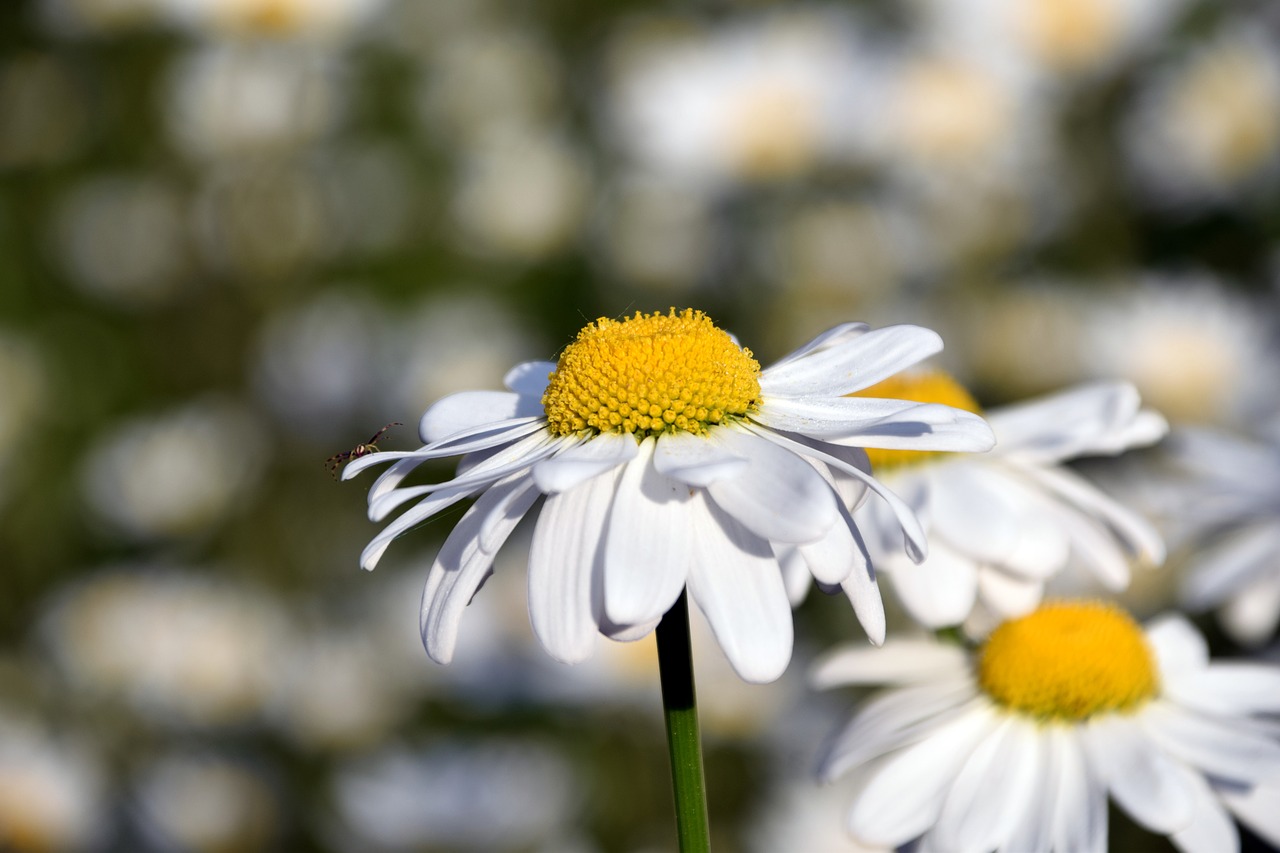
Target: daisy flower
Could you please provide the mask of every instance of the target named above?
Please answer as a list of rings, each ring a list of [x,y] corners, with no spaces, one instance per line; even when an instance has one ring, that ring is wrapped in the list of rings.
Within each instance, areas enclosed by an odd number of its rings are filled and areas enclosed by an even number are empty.
[[[837,650],[816,665],[813,678],[819,686],[890,683],[894,688],[870,701],[827,746],[820,773],[828,782],[853,771],[861,789],[848,815],[848,830],[864,843],[895,847],[920,838],[919,850],[1103,851],[1107,846],[1107,795],[1142,827],[1167,836],[1182,850],[1215,853],[1240,847],[1232,814],[1273,844],[1280,844],[1280,732],[1260,715],[1280,713],[1280,671],[1260,664],[1209,664],[1206,644],[1190,624],[1177,615],[1156,620],[1145,631],[1120,609],[1097,602],[1056,602],[998,628],[976,653],[927,641],[895,642],[869,654],[857,649]]]
[[[988,454],[959,456],[929,452],[870,449],[872,472],[909,500],[929,533],[931,548],[928,558],[917,564],[903,558],[891,540],[869,535],[866,541],[874,564],[886,572],[908,613],[925,627],[940,628],[972,620],[971,629],[989,620],[1024,614],[1040,603],[1046,581],[1075,560],[1085,565],[1108,589],[1126,588],[1132,559],[1159,565],[1165,556],[1163,542],[1151,524],[1096,489],[1061,463],[1083,455],[1116,454],[1132,446],[1150,444],[1163,436],[1168,426],[1160,415],[1140,408],[1139,394],[1127,383],[1097,383],[985,413],[998,442]],[[964,388],[948,375],[936,370],[918,370],[902,374],[858,393],[945,404],[977,413],[980,408]],[[854,516],[868,530],[879,534],[888,519],[877,504],[868,502]]]
[[[674,310],[618,320],[603,318],[585,327],[555,362],[532,362],[515,367],[506,377],[507,392],[467,391],[437,401],[422,417],[420,432],[426,446],[415,452],[382,452],[353,461],[343,473],[348,478],[373,465],[395,462],[370,488],[370,517],[377,521],[411,500],[418,502],[369,543],[360,562],[371,570],[394,539],[454,503],[479,496],[446,540],[428,575],[420,617],[424,643],[433,660],[446,664],[453,655],[460,613],[490,571],[494,555],[539,496],[547,495],[532,538],[528,574],[529,613],[534,632],[549,654],[566,663],[588,658],[597,632],[622,640],[647,635],[687,588],[736,670],[747,681],[769,682],[781,675],[790,658],[793,637],[790,608],[778,560],[801,561],[822,584],[843,588],[873,642],[884,638],[883,610],[859,532],[848,511],[871,490],[883,499],[909,553],[924,558],[925,534],[908,505],[866,473],[862,446],[983,451],[992,441],[990,430],[978,416],[944,405],[844,396],[880,381],[941,348],[937,334],[912,325],[873,330],[863,324],[838,325],[762,372],[752,354],[700,312]],[[443,483],[406,487],[401,480],[425,460],[461,455],[457,476]]]

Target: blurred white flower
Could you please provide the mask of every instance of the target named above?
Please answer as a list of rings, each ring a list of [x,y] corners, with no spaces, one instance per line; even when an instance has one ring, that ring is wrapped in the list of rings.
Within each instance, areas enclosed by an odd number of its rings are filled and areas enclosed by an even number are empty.
[[[471,388],[492,386],[499,382],[513,363],[547,353],[552,348],[514,314],[504,301],[474,288],[464,293],[447,293],[428,297],[402,313],[393,333],[395,360],[393,372],[380,383],[384,392],[383,411],[397,412],[424,410],[431,402],[453,393]]]
[[[1131,561],[1159,565],[1164,559],[1164,545],[1153,526],[1063,466],[1064,461],[1084,455],[1112,455],[1159,440],[1168,428],[1162,417],[1141,407],[1137,391],[1125,383],[1083,386],[1043,398],[985,412],[996,437],[996,447],[983,454],[923,454],[900,451],[869,450],[873,472],[912,503],[929,533],[930,553],[919,565],[903,559],[897,541],[868,534],[867,545],[876,567],[886,573],[910,617],[931,630],[964,623],[973,633],[984,634],[992,621],[1022,615],[1039,605],[1047,580],[1077,562],[1113,591],[1128,586]],[[967,392],[947,375],[937,371],[908,372],[859,393],[979,409]],[[872,532],[884,530],[880,505],[870,502],[854,512]]]
[[[157,849],[177,849],[203,853],[266,850],[280,826],[279,805],[270,785],[250,766],[223,758],[194,752],[171,754],[150,762],[143,768],[134,785],[135,812],[143,835]]]
[[[505,126],[484,135],[467,148],[452,201],[452,214],[469,248],[479,252],[523,260],[539,259],[563,247],[575,237],[584,216],[589,177],[583,154],[553,131]]]
[[[208,399],[157,415],[138,417],[112,428],[91,447],[81,469],[81,484],[85,501],[94,515],[115,531],[136,539],[157,539],[197,535],[207,532],[234,510],[253,489],[258,480],[266,443],[262,426],[246,409],[228,401]]]
[[[1050,79],[1068,79],[1112,70],[1156,38],[1174,22],[1184,6],[1183,0],[972,0],[962,5],[940,0],[916,0],[924,16],[924,28],[941,42],[963,45],[1024,66],[1028,71]]]
[[[78,289],[106,303],[127,308],[151,306],[174,296],[185,287],[190,276],[184,200],[176,189],[155,176],[97,176],[75,186],[60,202],[53,233],[56,257]]]
[[[288,149],[324,136],[339,120],[345,100],[336,64],[331,57],[306,50],[254,44],[215,44],[198,48],[179,57],[169,69],[163,92],[163,116],[170,138],[187,156],[202,158],[242,156],[248,153]]]
[[[93,850],[107,837],[109,830],[105,780],[97,763],[82,743],[53,737],[39,726],[5,715],[0,717],[0,848],[18,853],[44,853],[48,851]]]
[[[385,336],[394,323],[386,311],[372,298],[355,289],[323,291],[297,307],[272,313],[261,331],[255,348],[254,385],[259,397],[281,424],[316,441],[336,441],[358,427],[363,431],[382,411],[370,394],[385,386],[393,358]]]
[[[1274,405],[1280,374],[1277,368],[1275,343],[1276,322],[1272,311],[1248,298],[1231,294],[1216,280],[1206,277],[1162,278],[1148,277],[1135,287],[1116,289],[1091,299],[1078,346],[1088,375],[1101,379],[1116,378],[1133,382],[1145,400],[1175,423],[1247,424],[1265,407]]]
[[[274,688],[285,637],[284,617],[271,601],[248,590],[194,574],[165,570],[114,570],[99,574],[60,593],[44,617],[43,630],[56,662],[77,690],[123,701],[142,714],[164,721],[197,726],[241,723],[259,717]]]
[[[1200,42],[1192,52],[1146,81],[1122,132],[1130,167],[1142,187],[1150,191],[1157,201],[1178,205],[1212,202],[1243,193],[1256,192],[1258,186],[1274,187],[1280,156],[1280,46],[1262,30],[1252,27],[1231,29],[1206,42]]]
[[[280,38],[334,39],[350,35],[360,26],[376,15],[385,4],[385,0],[151,0],[164,5],[166,13],[171,20],[204,35]]]
[[[999,627],[977,653],[931,641],[891,641],[879,650],[837,649],[814,669],[816,686],[888,684],[891,688],[869,701],[826,747],[820,774],[827,782],[853,772],[858,789],[847,814],[847,827],[861,841],[896,848],[918,839],[921,849],[1026,852],[1108,849],[1108,796],[1143,828],[1168,837],[1183,852],[1208,853],[1240,849],[1234,816],[1273,845],[1280,842],[1280,744],[1273,717],[1280,708],[1280,673],[1274,666],[1210,662],[1205,640],[1180,615],[1161,618],[1143,629],[1124,612],[1107,603],[1056,602]]]
[[[1183,604],[1193,612],[1214,609],[1223,628],[1236,642],[1253,646],[1271,639],[1280,623],[1280,493],[1280,441],[1259,442],[1219,431],[1184,429],[1174,435],[1170,451],[1187,476],[1173,487],[1177,498],[1167,523],[1183,530],[1186,554],[1185,571],[1180,590]]]
[[[763,807],[752,811],[751,826],[745,836],[746,850],[750,853],[781,853],[785,851],[809,851],[813,853],[892,853],[892,846],[862,844],[849,835],[842,813],[849,803],[849,793],[840,787],[817,784],[811,779],[771,785],[769,796]]]
[[[864,108],[868,69],[860,58],[858,38],[846,20],[830,16],[794,14],[755,20],[680,39],[657,40],[647,33],[624,33],[613,49],[617,59],[607,117],[616,143],[642,166],[712,186],[727,180],[792,178],[827,160],[843,161],[858,148],[866,123],[876,120]]]
[[[386,851],[414,851],[426,846],[471,850],[556,849],[553,842],[572,831],[583,793],[571,765],[559,753],[535,741],[490,738],[479,744],[444,739],[422,749],[391,748],[340,767],[330,786],[340,824],[338,848]]]

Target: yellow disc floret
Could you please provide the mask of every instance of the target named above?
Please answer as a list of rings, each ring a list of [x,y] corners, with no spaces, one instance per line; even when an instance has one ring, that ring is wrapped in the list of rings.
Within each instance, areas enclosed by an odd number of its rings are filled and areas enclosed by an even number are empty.
[[[936,403],[950,406],[981,415],[981,408],[967,390],[948,374],[937,369],[918,369],[904,372],[855,393],[849,396],[900,399],[923,403]],[[866,448],[873,470],[877,471],[920,462],[946,453],[946,451],[925,451]]]
[[[1159,684],[1155,660],[1141,629],[1127,613],[1114,606],[1099,602],[1059,602],[1045,605],[1029,615],[1004,623],[991,634],[982,648],[978,666],[978,679],[983,690],[997,703],[1043,720],[1080,721],[1103,712],[1124,712],[1136,709],[1158,693]]]
[[[688,309],[678,313],[673,307],[668,313],[640,314],[618,321],[602,317],[580,331],[575,341],[563,350],[542,399],[551,433],[564,436],[582,431],[631,433],[639,437],[680,430],[703,435],[708,427],[745,416],[760,405],[759,366],[749,350],[743,349],[701,312]]]

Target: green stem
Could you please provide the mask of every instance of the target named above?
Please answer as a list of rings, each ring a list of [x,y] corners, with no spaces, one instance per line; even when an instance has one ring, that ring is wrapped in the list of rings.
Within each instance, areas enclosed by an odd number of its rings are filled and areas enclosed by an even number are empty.
[[[693,674],[686,592],[682,592],[677,601],[661,620],[656,630],[661,685],[669,748],[680,853],[706,853],[710,848],[705,788]]]

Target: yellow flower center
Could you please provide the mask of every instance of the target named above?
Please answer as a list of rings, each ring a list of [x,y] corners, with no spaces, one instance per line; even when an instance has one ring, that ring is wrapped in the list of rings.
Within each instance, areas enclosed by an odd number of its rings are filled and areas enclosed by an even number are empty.
[[[562,436],[582,431],[632,433],[639,437],[680,430],[702,435],[711,426],[746,415],[760,405],[759,366],[749,351],[740,347],[702,312],[687,309],[679,313],[673,308],[667,313],[640,314],[620,321],[602,318],[583,328],[562,353],[542,399],[551,432]]]
[[[948,374],[937,369],[919,369],[901,373],[848,396],[899,399],[925,403],[936,403],[943,404],[981,415],[981,408],[967,390]],[[867,452],[873,469],[877,471],[921,462],[947,453],[947,451],[923,451],[868,448]]]
[[[1041,719],[1079,721],[1104,712],[1123,712],[1136,709],[1158,693],[1159,684],[1155,661],[1139,625],[1124,611],[1103,602],[1060,602],[1045,605],[1027,616],[1004,623],[991,634],[982,649],[978,669],[980,687],[999,704]]]

